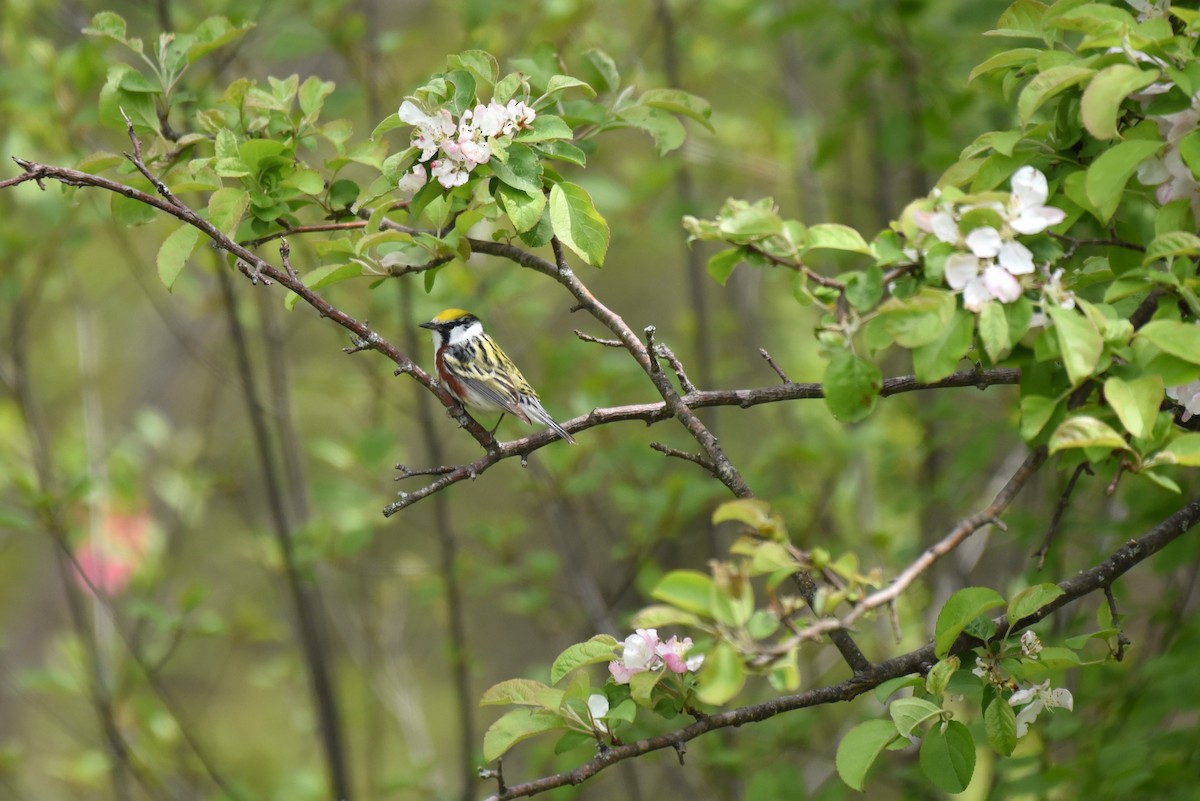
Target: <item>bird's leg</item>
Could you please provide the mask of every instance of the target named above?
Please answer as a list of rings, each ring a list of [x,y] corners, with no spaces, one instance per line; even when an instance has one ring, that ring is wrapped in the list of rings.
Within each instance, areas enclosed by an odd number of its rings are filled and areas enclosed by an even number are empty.
[[[495,435],[503,419],[504,415],[502,412],[496,424],[490,432],[491,437],[495,440]]]

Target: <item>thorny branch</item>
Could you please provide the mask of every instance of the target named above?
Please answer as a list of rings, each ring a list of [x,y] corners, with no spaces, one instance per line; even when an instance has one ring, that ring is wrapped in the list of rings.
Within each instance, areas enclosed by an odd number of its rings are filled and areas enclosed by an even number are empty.
[[[869,670],[837,684],[815,688],[796,694],[778,697],[764,702],[710,715],[678,730],[631,743],[615,746],[575,769],[524,783],[509,785],[504,793],[490,796],[486,801],[499,801],[536,795],[559,787],[579,784],[616,763],[654,751],[679,746],[711,731],[764,720],[789,711],[852,700],[890,679],[911,674],[924,674],[937,660],[933,644],[873,665]],[[1025,629],[1059,609],[1093,592],[1109,587],[1126,572],[1193,528],[1200,520],[1200,499],[1195,499],[1138,539],[1129,541],[1104,561],[1059,583],[1064,594],[1028,617],[1011,623],[1003,616],[995,620],[999,638]],[[956,642],[949,653],[958,654],[978,646],[980,641],[964,633]]]

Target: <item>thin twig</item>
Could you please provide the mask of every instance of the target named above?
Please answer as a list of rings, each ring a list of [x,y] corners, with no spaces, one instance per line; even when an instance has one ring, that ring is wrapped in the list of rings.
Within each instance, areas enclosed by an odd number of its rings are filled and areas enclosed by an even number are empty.
[[[785,384],[790,384],[791,382],[788,376],[778,365],[769,353],[765,348],[759,348],[759,353],[766,361],[771,368],[781,380]]]
[[[669,347],[663,343],[659,343],[653,350],[658,357],[665,358],[680,382],[681,388],[685,394],[690,394],[694,393],[698,390],[688,377],[680,361]]]
[[[586,334],[575,328],[573,332],[581,341],[593,343],[607,347],[620,348],[624,347],[623,343],[618,340],[600,338]]]
[[[1089,475],[1094,475],[1088,462],[1083,462],[1076,467],[1066,487],[1057,502],[1046,534],[1040,547],[1032,556],[1038,560],[1037,565],[1038,571],[1043,568],[1046,556],[1055,537],[1075,486],[1081,475],[1085,472]]]
[[[667,456],[691,462],[698,465],[710,473],[714,473],[715,469],[711,461],[699,454],[690,453],[658,442],[652,442],[648,444],[650,448]]]
[[[1109,608],[1114,627],[1117,629],[1117,648],[1113,655],[1115,660],[1119,662],[1123,660],[1126,647],[1131,643],[1124,632],[1120,620],[1120,616],[1115,597],[1110,583],[1104,587],[1104,592]]]

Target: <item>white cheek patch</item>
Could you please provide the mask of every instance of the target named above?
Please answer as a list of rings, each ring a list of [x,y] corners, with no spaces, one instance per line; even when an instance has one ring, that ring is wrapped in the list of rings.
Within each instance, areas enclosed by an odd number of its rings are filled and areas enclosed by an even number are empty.
[[[483,335],[483,329],[482,325],[478,320],[464,327],[459,327],[452,329],[449,333],[448,346],[456,346],[475,339]]]

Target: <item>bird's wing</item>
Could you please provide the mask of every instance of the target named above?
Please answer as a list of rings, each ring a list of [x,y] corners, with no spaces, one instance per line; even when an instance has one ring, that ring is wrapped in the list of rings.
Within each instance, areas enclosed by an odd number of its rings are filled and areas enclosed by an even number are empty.
[[[469,393],[476,393],[502,409],[529,424],[529,417],[519,404],[520,393],[517,386],[502,372],[491,365],[481,365],[475,362],[459,360],[453,352],[447,352],[444,358],[447,366],[465,386]],[[516,376],[518,383],[527,385],[519,374]]]

